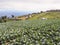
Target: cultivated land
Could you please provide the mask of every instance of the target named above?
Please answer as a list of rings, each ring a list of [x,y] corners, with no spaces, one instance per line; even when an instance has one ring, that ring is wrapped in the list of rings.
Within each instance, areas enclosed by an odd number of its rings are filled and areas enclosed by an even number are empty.
[[[60,12],[43,12],[43,13],[31,14],[34,16],[28,19],[31,20],[40,19],[44,18],[49,19],[55,19],[59,18],[60,20]]]
[[[0,44],[3,45],[60,45],[60,12],[42,12],[44,13],[39,14],[41,13],[35,14],[31,14],[34,16],[30,18],[28,18],[28,20],[14,21],[12,21],[4,23],[0,23]]]

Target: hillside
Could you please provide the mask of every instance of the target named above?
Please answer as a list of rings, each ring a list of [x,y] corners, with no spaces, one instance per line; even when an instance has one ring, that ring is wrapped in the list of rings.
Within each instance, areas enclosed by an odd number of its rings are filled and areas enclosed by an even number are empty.
[[[60,10],[50,10],[48,11],[42,12],[44,11],[42,11],[38,13],[34,13],[26,15],[20,16],[16,16],[12,18],[9,19],[7,18],[8,21],[12,20],[10,21],[15,21],[26,20],[30,20],[43,19],[60,19]]]
[[[59,20],[60,16],[60,11],[58,10],[49,10],[49,11],[36,13],[28,14],[29,15],[18,16],[19,19],[23,20],[30,20],[43,19],[57,19],[58,18]],[[23,18],[24,18],[25,19],[23,19]]]
[[[46,19],[53,19],[60,18],[60,12],[43,12],[43,13],[32,14],[30,14],[34,16],[30,18],[28,19],[30,20],[41,19],[45,18]]]

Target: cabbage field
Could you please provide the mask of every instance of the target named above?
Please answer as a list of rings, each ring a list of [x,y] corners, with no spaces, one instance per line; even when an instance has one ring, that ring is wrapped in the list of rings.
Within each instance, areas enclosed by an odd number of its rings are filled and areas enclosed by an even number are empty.
[[[8,22],[4,23],[0,23],[0,45],[60,45],[60,19],[51,19],[43,20],[39,19],[37,20],[32,20],[18,21]]]

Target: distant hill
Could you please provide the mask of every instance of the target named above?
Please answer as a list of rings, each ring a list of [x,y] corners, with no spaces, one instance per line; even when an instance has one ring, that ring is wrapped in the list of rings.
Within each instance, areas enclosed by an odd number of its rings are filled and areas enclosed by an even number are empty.
[[[37,19],[48,18],[46,19],[56,18],[60,18],[60,12],[42,12],[44,13],[36,14],[31,14],[34,15],[33,17],[29,18],[30,20]]]
[[[3,14],[9,16],[14,15],[15,17],[10,19],[15,20],[30,20],[43,19],[57,19],[58,18],[59,20],[60,16],[60,10],[46,10],[48,11],[42,11],[37,13],[27,12],[22,11],[24,12],[20,11],[22,12],[18,11],[3,11],[1,12],[0,10],[0,16],[3,16]]]
[[[59,8],[57,11],[57,9],[55,10],[48,10],[45,12],[60,12]]]
[[[42,11],[38,13],[37,13],[28,14],[32,16],[28,18],[28,20],[32,20],[39,19],[55,19],[60,18],[60,10],[49,10],[44,12]],[[25,15],[26,18],[28,15]],[[20,17],[20,16],[19,15],[19,17]]]

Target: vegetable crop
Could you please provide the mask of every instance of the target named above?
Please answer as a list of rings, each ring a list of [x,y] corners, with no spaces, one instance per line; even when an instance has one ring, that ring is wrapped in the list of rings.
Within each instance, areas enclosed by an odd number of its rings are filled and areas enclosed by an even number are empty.
[[[17,21],[2,23],[0,23],[0,45],[60,45],[60,19],[54,19],[50,20],[52,19],[45,20],[41,20],[37,19],[39,20],[31,20],[21,21]]]

